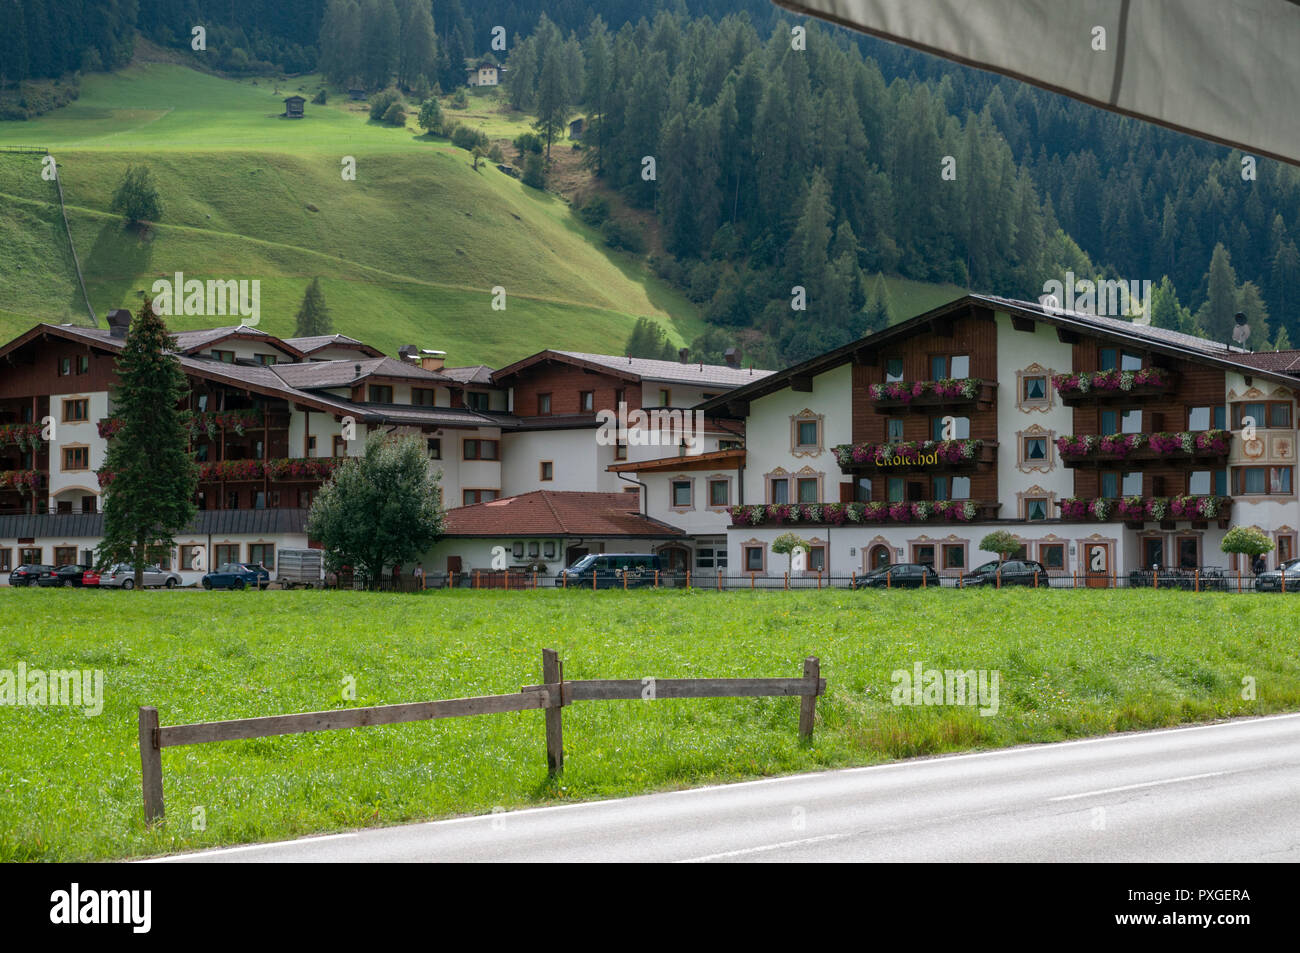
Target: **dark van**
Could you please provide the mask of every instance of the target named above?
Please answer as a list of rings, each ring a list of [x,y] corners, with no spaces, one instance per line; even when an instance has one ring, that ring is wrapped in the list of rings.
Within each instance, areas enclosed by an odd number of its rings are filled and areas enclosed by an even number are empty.
[[[606,553],[587,555],[557,575],[555,586],[567,588],[628,588],[654,586],[657,574],[662,568],[660,557],[654,554],[627,554]]]

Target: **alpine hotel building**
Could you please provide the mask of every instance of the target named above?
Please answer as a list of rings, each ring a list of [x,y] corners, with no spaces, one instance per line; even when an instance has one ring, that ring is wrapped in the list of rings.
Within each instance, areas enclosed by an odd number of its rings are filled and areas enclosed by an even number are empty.
[[[1158,328],[984,295],[970,295],[781,372],[715,365],[545,350],[502,369],[445,366],[441,352],[405,347],[394,357],[346,336],[281,340],[249,326],[178,332],[173,337],[191,389],[184,406],[200,475],[197,521],[179,536],[173,566],[191,583],[201,575],[193,554],[211,567],[230,560],[274,563],[277,549],[307,547],[306,514],[313,496],[342,458],[359,455],[370,431],[417,434],[440,475],[447,532],[423,561],[430,576],[490,568],[493,548],[505,547],[512,568],[554,572],[588,552],[659,552],[671,569],[691,569],[702,585],[720,575],[783,574],[788,564],[769,547],[790,529],[811,542],[806,574],[847,576],[894,562],[923,562],[952,577],[994,557],[977,549],[983,535],[1000,526],[1018,537],[1025,557],[1099,587],[1136,568],[1216,566],[1250,572],[1219,548],[1229,525],[1257,526],[1277,542],[1269,567],[1296,554],[1296,392],[1300,385],[1300,351],[1258,353]],[[19,563],[89,562],[98,540],[106,447],[113,434],[113,363],[124,342],[131,314],[117,310],[105,330],[42,324],[0,347],[0,585]],[[599,412],[632,408],[702,413],[703,431],[692,438],[602,441]]]

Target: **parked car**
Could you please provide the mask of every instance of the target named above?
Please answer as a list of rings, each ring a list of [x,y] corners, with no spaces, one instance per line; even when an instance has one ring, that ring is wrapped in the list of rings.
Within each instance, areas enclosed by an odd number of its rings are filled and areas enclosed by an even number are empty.
[[[118,588],[129,590],[135,587],[135,571],[132,565],[121,563],[112,566],[108,572],[100,575],[100,588]],[[168,589],[176,588],[184,582],[177,572],[163,570],[157,566],[146,566],[143,573],[143,585],[147,588],[164,587]]]
[[[101,584],[101,575],[97,570],[90,568],[82,576],[82,587],[99,587]]]
[[[662,573],[662,564],[659,556],[654,554],[589,554],[558,574],[554,584],[558,587],[613,588],[654,586],[657,573]]]
[[[1300,592],[1300,557],[1286,562],[1276,569],[1267,571],[1257,576],[1255,580],[1256,590],[1262,592],[1281,592],[1283,588],[1285,579],[1285,591],[1289,593]]]
[[[942,585],[940,576],[930,564],[900,563],[881,567],[858,578],[856,588],[938,588]]]
[[[263,588],[269,581],[269,572],[259,565],[239,563],[227,563],[219,566],[216,570],[206,573],[201,579],[201,585],[205,590],[220,589],[243,589],[249,586]]]
[[[16,587],[28,586],[39,583],[39,579],[44,575],[52,574],[54,570],[53,566],[42,564],[22,564],[12,570],[9,577],[9,585]]]
[[[1045,567],[1037,561],[1012,559],[1001,563],[994,561],[982,565],[963,576],[961,580],[962,587],[999,586],[1005,587],[1014,585],[1044,588],[1050,587],[1050,577]]]
[[[42,587],[82,587],[84,583],[84,573],[92,567],[85,564],[68,564],[57,568],[47,575],[43,575],[37,580],[37,584]]]

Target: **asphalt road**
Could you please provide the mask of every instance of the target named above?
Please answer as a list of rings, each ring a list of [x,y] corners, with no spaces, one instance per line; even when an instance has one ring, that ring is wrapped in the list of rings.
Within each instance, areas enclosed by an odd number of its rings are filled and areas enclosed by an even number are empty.
[[[814,861],[1300,861],[1300,714],[1295,714],[826,772],[620,799],[524,810],[159,858],[171,862],[366,862],[616,861],[631,862]]]

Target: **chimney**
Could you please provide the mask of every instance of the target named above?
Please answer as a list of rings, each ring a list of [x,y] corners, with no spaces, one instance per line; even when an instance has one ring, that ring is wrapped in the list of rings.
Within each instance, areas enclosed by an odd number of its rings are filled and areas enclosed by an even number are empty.
[[[420,366],[426,371],[435,372],[441,371],[445,365],[446,352],[427,348],[421,350]]]
[[[408,345],[399,346],[398,353],[398,359],[403,363],[411,363],[413,364],[417,362],[417,349],[415,345]]]
[[[684,364],[689,362],[689,348],[684,347],[679,349],[678,353],[680,362]]]
[[[116,309],[110,311],[107,316],[107,322],[109,326],[111,337],[120,339],[125,338],[132,320],[132,313],[125,309]]]
[[[738,369],[740,364],[740,354],[738,349],[734,347],[728,347],[724,354],[724,359],[727,366]]]

